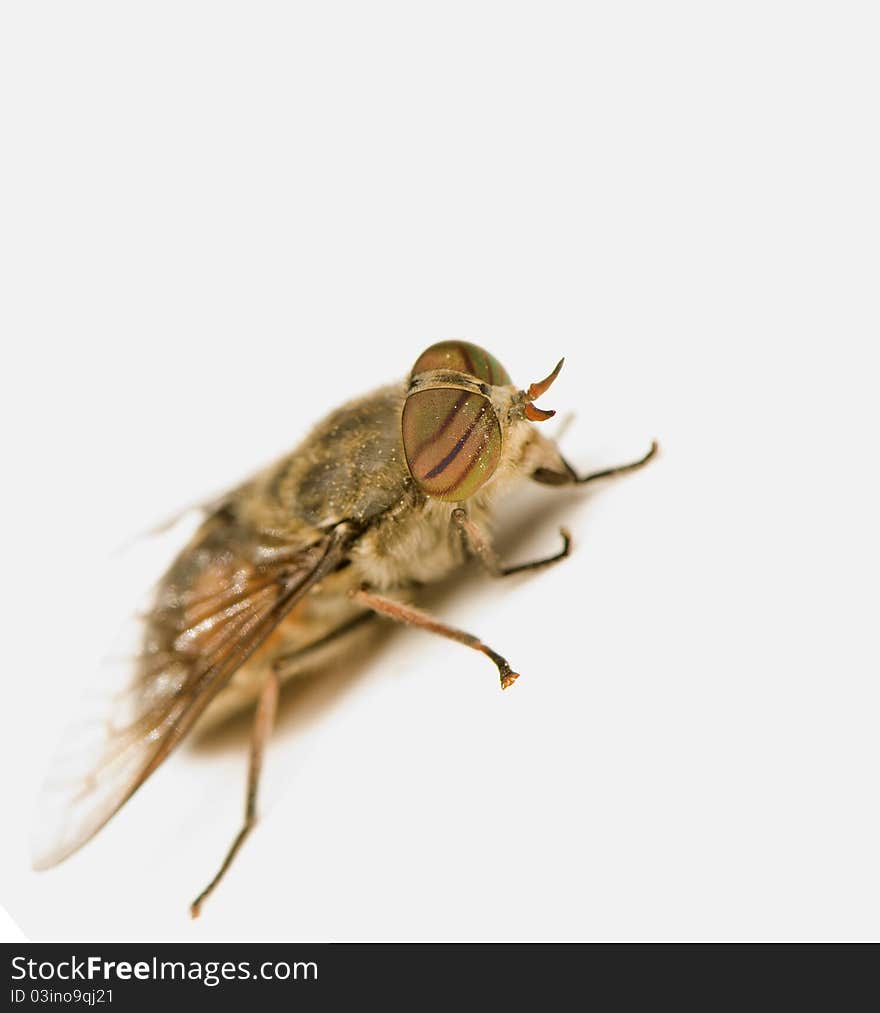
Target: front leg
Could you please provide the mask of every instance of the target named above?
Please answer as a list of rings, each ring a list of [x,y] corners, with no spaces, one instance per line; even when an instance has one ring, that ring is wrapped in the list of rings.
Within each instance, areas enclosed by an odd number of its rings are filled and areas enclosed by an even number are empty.
[[[584,484],[597,480],[638,470],[645,465],[656,455],[659,448],[657,442],[653,441],[649,450],[642,458],[626,464],[594,472],[579,476],[575,470],[562,456],[558,455],[563,470],[557,470],[553,468],[539,467],[532,473],[531,477],[534,481],[544,484],[553,485]]]
[[[503,566],[488,539],[478,526],[469,518],[465,510],[459,507],[452,512],[452,522],[458,528],[467,551],[476,556],[487,571],[494,577],[499,578],[547,566],[566,558],[571,552],[571,535],[564,527],[559,530],[564,542],[562,548],[554,555],[544,558],[510,566]]]

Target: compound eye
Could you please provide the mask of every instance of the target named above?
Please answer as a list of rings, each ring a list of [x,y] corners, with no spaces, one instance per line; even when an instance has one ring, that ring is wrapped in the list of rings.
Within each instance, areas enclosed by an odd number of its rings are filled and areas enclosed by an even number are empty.
[[[415,480],[427,495],[446,501],[462,501],[475,494],[494,472],[500,460],[502,442],[499,421],[488,399],[479,394],[453,388],[436,388],[413,392],[405,401],[402,420],[403,443],[407,464]]]
[[[441,369],[452,370],[466,374],[480,381],[493,385],[508,385],[512,382],[507,372],[497,359],[485,350],[471,343],[459,340],[447,340],[432,345],[420,355],[413,368],[411,376],[415,376],[425,371]]]

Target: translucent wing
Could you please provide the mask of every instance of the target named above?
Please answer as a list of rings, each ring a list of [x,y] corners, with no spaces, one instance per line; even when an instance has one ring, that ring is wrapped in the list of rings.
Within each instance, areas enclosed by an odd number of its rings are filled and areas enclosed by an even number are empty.
[[[345,522],[297,546],[241,527],[221,510],[205,523],[160,583],[154,603],[140,627],[141,640],[128,685],[92,693],[87,716],[70,727],[52,764],[38,807],[33,844],[34,868],[43,869],[59,863],[89,840],[121,807],[179,743],[215,695],[310,588],[341,564],[357,534],[355,527]]]

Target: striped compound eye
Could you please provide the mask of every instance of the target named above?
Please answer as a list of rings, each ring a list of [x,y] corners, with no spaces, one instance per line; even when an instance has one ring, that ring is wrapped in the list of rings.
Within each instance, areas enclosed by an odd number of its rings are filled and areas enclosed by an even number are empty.
[[[489,400],[480,394],[453,387],[437,387],[415,391],[408,396],[404,405],[402,420],[403,443],[406,459],[413,477],[427,495],[446,501],[462,501],[473,495],[490,477],[499,463],[502,443],[499,421]]]
[[[432,345],[417,359],[412,371],[412,376],[431,370],[452,370],[463,373],[480,381],[494,385],[508,385],[512,382],[506,370],[490,353],[471,343],[459,340],[447,340]]]

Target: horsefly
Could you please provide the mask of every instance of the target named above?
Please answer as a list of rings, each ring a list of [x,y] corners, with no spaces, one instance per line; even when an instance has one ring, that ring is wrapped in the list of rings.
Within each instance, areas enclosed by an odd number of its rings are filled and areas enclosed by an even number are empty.
[[[580,476],[536,425],[555,414],[534,405],[559,375],[562,359],[545,379],[519,390],[497,359],[478,346],[457,339],[435,343],[420,355],[407,378],[352,401],[331,413],[288,455],[211,504],[198,530],[161,579],[139,630],[139,644],[127,685],[108,696],[99,720],[78,725],[75,746],[63,744],[44,788],[35,827],[34,868],[54,867],[92,838],[148,778],[195,725],[255,703],[244,820],[218,872],[191,904],[193,917],[222,878],[255,822],[260,771],[283,681],[315,666],[350,656],[371,620],[379,616],[443,636],[485,655],[496,666],[502,690],[509,688],[519,676],[504,657],[477,637],[450,626],[410,603],[419,586],[445,577],[473,556],[495,578],[552,565],[570,554],[571,536],[562,528],[562,545],[553,556],[504,566],[493,549],[489,531],[493,501],[523,478],[553,486],[580,485],[640,468],[657,453],[656,442],[639,461]]]

